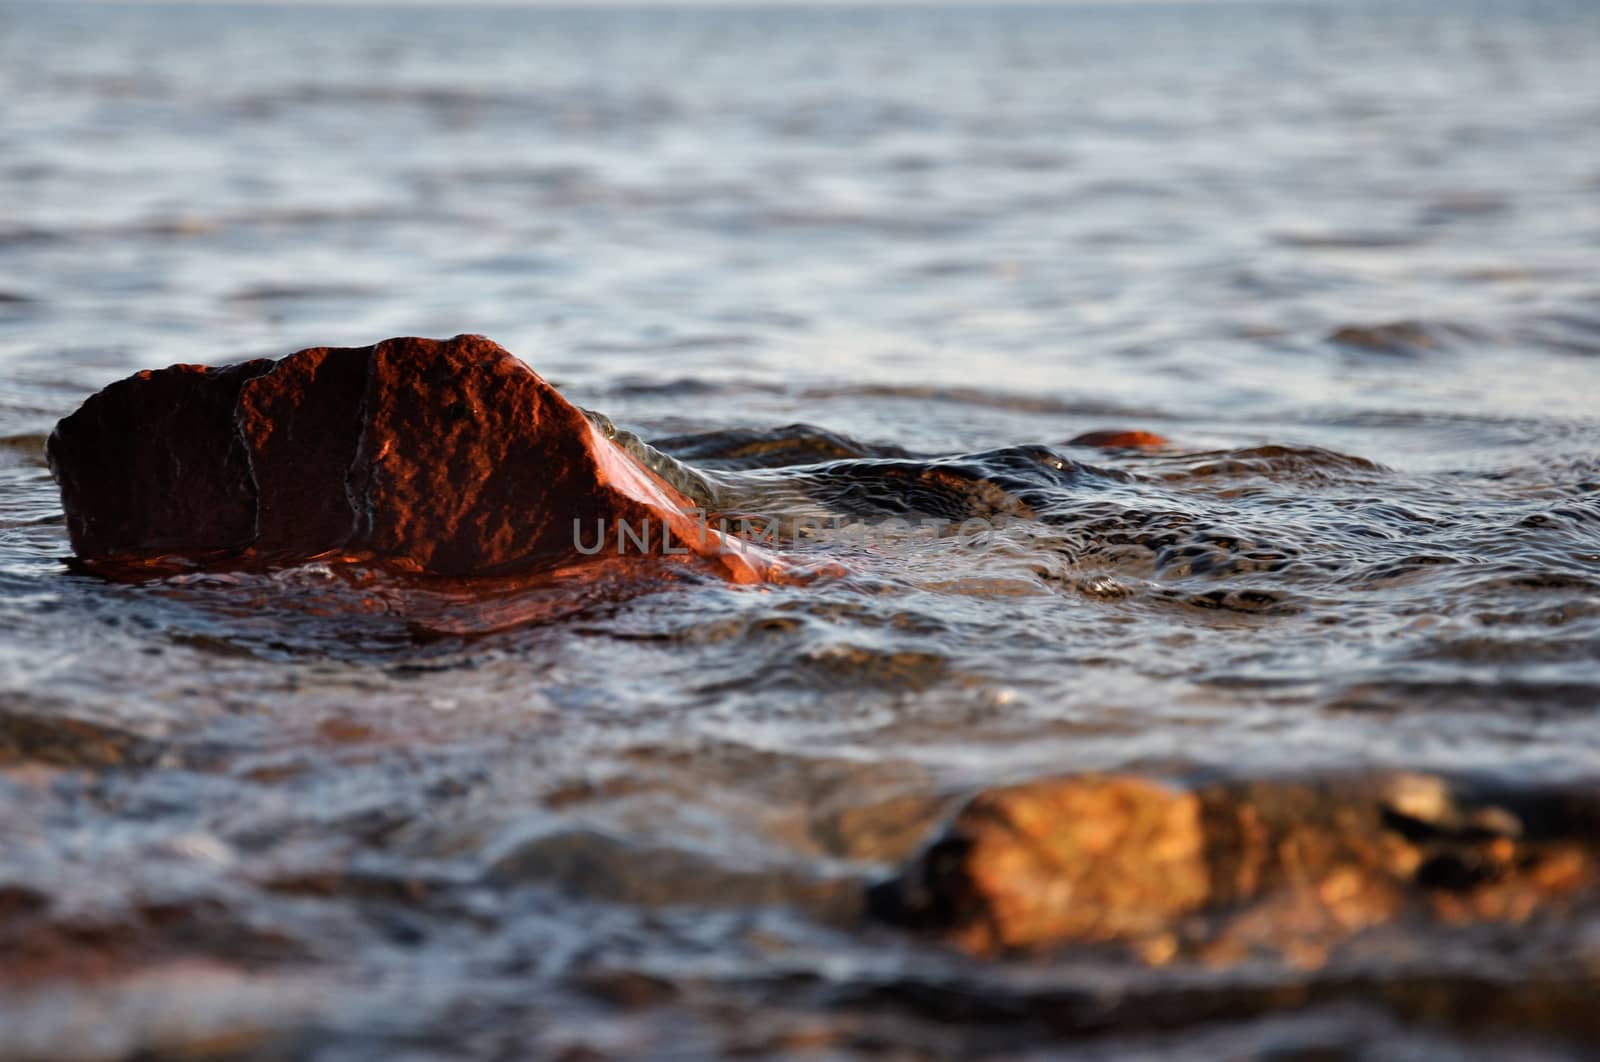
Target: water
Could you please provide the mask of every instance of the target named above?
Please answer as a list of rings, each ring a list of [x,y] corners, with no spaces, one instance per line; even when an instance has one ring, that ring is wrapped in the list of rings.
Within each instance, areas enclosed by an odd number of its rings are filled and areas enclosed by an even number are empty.
[[[1150,1030],[1134,1019],[1062,1024],[1060,998],[1172,1000],[1220,975],[1094,953],[980,962],[859,916],[859,889],[911,853],[960,796],[987,785],[1073,771],[1207,766],[1246,776],[1381,764],[1587,788],[1600,774],[1600,76],[1600,13],[1585,3],[1144,4],[1034,8],[627,9],[0,5],[0,34],[0,935],[8,955],[0,1054],[117,1057],[142,1047],[334,1058],[781,1054],[1043,1057],[1089,1027],[1104,1053],[1255,1055],[1316,1048],[1379,1057],[1491,1054],[1516,1032],[1461,1033],[1335,986],[1355,976],[1335,962],[1307,1010],[1254,1007]],[[307,566],[266,576],[194,575],[130,587],[74,575],[42,438],[91,391],[138,368],[469,331],[495,337],[583,404],[725,478],[741,502],[786,512],[856,502],[893,510],[912,495],[850,454],[944,457],[1026,495],[1033,516],[1002,532],[849,550],[802,542],[788,548],[851,573],[813,586],[754,590],[695,584],[600,592],[554,622],[506,626],[466,595],[416,590],[369,571]],[[1427,981],[1499,963],[1524,984],[1599,964],[1600,921],[1578,912],[1552,929],[1571,949],[1516,957],[1473,936],[1445,936],[1361,975]],[[1101,452],[1062,445],[1103,427],[1154,430],[1174,440],[1165,452]],[[735,444],[754,432],[828,465],[764,470]],[[1051,447],[1062,462],[1007,479],[1020,447]],[[800,422],[836,433],[834,451],[801,442]]]

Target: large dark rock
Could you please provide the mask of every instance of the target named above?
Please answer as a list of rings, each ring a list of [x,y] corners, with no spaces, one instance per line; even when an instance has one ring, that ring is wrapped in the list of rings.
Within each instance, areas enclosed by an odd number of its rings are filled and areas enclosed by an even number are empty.
[[[468,335],[446,341],[396,338],[365,348],[313,348],[272,361],[217,368],[184,365],[140,373],[111,385],[58,424],[48,443],[49,463],[61,487],[72,546],[84,561],[141,561],[173,555],[209,562],[270,565],[329,555],[371,558],[402,570],[460,576],[546,568],[581,559],[574,529],[592,543],[603,528],[609,552],[618,525],[653,531],[650,558],[699,561],[740,582],[772,577],[777,563],[759,550],[729,548],[692,515],[690,502],[603,436],[586,417],[523,363],[486,338]],[[671,553],[661,546],[666,527],[672,528]]]

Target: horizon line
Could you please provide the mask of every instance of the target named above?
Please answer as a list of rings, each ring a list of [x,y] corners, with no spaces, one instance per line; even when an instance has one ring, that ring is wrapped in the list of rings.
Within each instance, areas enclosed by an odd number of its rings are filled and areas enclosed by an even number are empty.
[[[201,7],[356,7],[367,8],[390,7],[459,9],[482,8],[538,8],[554,10],[611,9],[778,8],[846,8],[862,10],[877,8],[1102,7],[1153,6],[1311,5],[1329,0],[0,0],[0,6]]]

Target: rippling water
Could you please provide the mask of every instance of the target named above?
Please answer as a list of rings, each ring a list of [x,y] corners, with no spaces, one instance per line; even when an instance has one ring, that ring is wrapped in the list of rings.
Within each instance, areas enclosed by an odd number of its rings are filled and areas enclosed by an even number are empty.
[[[863,1054],[1043,1056],[1089,1027],[1094,1051],[1250,1055],[1306,1049],[1431,1058],[1499,1049],[1335,991],[1301,1012],[1248,1006],[1186,1024],[1170,1003],[1217,982],[1099,954],[982,963],[859,918],[859,888],[913,851],[942,813],[975,787],[1081,770],[1208,767],[1244,775],[1382,764],[1588,787],[1600,769],[1600,12],[1585,2],[1327,2],[970,8],[622,10],[0,4],[0,934],[13,964],[0,1053],[117,1056],[140,1047],[348,1057]],[[490,334],[578,400],[718,479],[730,508],[945,516],[1021,506],[1006,529],[849,549],[796,540],[790,552],[845,564],[848,575],[800,588],[604,587],[555,622],[504,627],[490,607],[360,570],[307,566],[267,575],[195,574],[129,587],[74,574],[42,439],[88,392],[138,368],[460,331]],[[1429,980],[1495,960],[1530,984],[1558,960],[1452,940],[1387,956],[1394,977]],[[1051,994],[1168,1001],[1163,1021],[1057,1022]],[[1064,444],[1105,427],[1159,431],[1168,449],[1100,452]],[[1600,919],[1561,929],[1586,969],[1600,963]]]

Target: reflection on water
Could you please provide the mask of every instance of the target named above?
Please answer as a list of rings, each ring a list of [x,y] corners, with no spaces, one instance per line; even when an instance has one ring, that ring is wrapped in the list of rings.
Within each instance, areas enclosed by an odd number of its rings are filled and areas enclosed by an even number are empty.
[[[1307,967],[1281,955],[1226,969],[1094,947],[984,962],[862,916],[861,897],[977,788],[1081,771],[1205,770],[1239,779],[1380,765],[1586,792],[1600,774],[1594,712],[1600,701],[1600,180],[1596,13],[1585,3],[1090,5],[1048,9],[600,10],[0,5],[0,813],[4,1055],[229,1050],[273,1057],[986,1054],[1042,1058],[1069,1036],[1106,1055],[1329,1053],[1446,1057],[1566,1045],[1589,1035],[1600,923],[1584,905],[1522,926],[1374,930]],[[490,334],[586,404],[704,473],[726,512],[1008,519],[992,531],[843,546],[799,538],[785,548],[847,569],[810,586],[602,585],[552,603],[526,587],[407,584],[369,570],[311,565],[267,574],[194,573],[128,586],[72,573],[43,436],[90,391],[137,368],[466,331]],[[1083,431],[1159,431],[1169,448],[1103,451],[1066,445]]]

